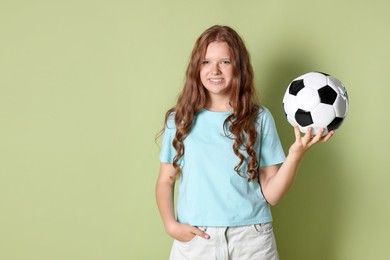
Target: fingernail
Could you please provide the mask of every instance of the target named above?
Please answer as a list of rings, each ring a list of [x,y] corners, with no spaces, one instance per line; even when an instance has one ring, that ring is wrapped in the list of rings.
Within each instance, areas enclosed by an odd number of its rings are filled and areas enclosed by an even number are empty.
[[[209,239],[211,237],[207,234],[206,233],[204,237],[207,239]]]

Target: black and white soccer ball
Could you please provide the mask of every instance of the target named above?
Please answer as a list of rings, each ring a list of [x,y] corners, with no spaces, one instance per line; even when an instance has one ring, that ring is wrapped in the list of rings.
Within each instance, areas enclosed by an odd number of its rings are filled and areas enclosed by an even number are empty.
[[[325,128],[324,136],[330,131],[339,128],[348,114],[348,95],[346,90],[342,83],[337,79],[325,73],[319,72],[309,72],[298,77],[291,82],[288,87],[284,96],[283,101],[284,111],[288,121],[292,125],[298,125],[301,132],[306,133],[309,126],[313,129],[312,134],[316,134],[320,128]]]

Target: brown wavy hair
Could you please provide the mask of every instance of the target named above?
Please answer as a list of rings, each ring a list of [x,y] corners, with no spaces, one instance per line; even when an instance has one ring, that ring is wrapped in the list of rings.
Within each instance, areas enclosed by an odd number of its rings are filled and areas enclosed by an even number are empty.
[[[229,134],[225,133],[227,137],[234,139],[233,150],[240,161],[234,169],[240,176],[247,177],[249,181],[253,181],[258,175],[259,164],[256,157],[256,153],[254,147],[257,137],[256,126],[256,119],[259,113],[260,105],[257,99],[254,84],[254,74],[250,60],[250,56],[242,39],[235,30],[227,26],[214,25],[201,34],[197,40],[194,46],[186,72],[186,76],[184,86],[178,98],[177,103],[174,107],[168,110],[165,117],[165,126],[170,115],[174,115],[174,119],[176,127],[176,133],[173,142],[173,146],[176,151],[176,155],[173,161],[173,165],[177,172],[175,178],[177,179],[182,172],[178,162],[184,156],[185,148],[183,142],[190,132],[196,115],[202,109],[206,106],[208,94],[200,79],[200,70],[208,45],[212,42],[218,41],[227,43],[230,49],[231,58],[231,62],[233,69],[233,76],[230,88],[230,97],[229,104],[232,108],[233,112],[225,121],[223,127],[229,130]],[[246,159],[243,155],[240,150],[245,150],[249,156],[247,164],[247,173],[241,174],[240,169]]]

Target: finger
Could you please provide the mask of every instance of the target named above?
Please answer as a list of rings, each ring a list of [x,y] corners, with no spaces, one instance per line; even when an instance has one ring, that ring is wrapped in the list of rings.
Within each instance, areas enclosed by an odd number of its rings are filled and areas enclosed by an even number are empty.
[[[314,144],[318,142],[322,139],[322,136],[325,130],[324,128],[321,128],[313,138],[311,141],[311,144]]]
[[[208,234],[198,228],[194,227],[193,226],[192,233],[205,239],[209,239],[211,237]]]
[[[296,140],[299,140],[301,137],[301,135],[298,125],[294,125],[294,131]]]
[[[334,130],[330,131],[322,140],[322,142],[326,142],[327,141],[332,137],[335,132]]]
[[[307,129],[306,133],[303,138],[306,142],[309,142],[310,141],[312,137],[312,133],[313,129],[314,128],[311,127],[307,128]]]

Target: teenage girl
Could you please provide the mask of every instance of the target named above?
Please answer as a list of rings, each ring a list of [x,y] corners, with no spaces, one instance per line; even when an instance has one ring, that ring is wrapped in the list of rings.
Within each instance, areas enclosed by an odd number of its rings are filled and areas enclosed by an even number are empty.
[[[313,144],[329,141],[334,131],[322,138],[323,129],[313,136],[310,129],[303,137],[296,126],[294,130],[296,139],[285,156],[277,133],[272,115],[268,109],[260,105],[256,98],[252,68],[249,55],[242,39],[232,28],[225,26],[213,26],[205,31],[196,41],[187,69],[184,87],[175,106],[166,113],[165,127],[160,158],[160,172],[156,186],[156,199],[166,232],[174,239],[170,260],[191,259],[226,259],[234,260],[257,259],[279,259],[272,227],[272,220],[270,205],[275,205],[282,199],[292,185],[299,165],[304,155]],[[174,203],[174,188],[176,179],[180,182],[176,217]]]

